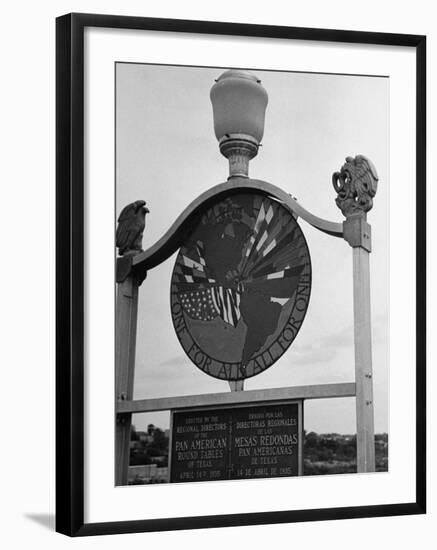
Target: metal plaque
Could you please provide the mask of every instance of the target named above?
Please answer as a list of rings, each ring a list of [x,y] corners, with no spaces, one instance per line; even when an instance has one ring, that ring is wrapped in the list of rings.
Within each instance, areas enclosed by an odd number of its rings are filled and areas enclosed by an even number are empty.
[[[302,433],[301,402],[294,402],[285,404],[198,410],[185,412],[174,412],[172,419],[170,482],[208,481],[230,479],[247,479],[292,476],[301,474]]]
[[[182,247],[177,257],[171,281],[171,310],[175,330],[183,348],[192,362],[209,375],[224,380],[240,380],[259,374],[277,361],[294,340],[303,322],[308,306],[311,287],[311,265],[309,251],[303,234],[296,220],[280,202],[258,193],[245,193],[228,197],[207,210]]]

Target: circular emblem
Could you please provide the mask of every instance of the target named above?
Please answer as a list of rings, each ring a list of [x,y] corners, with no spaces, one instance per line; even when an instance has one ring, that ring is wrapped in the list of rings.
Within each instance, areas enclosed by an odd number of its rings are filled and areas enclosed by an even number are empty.
[[[307,311],[311,287],[311,266],[308,248],[303,234],[296,220],[281,203],[258,193],[244,193],[230,196],[208,209],[181,248],[177,257],[171,280],[171,309],[174,327],[181,345],[191,360],[205,373],[223,380],[240,380],[259,374],[277,361],[295,339]]]

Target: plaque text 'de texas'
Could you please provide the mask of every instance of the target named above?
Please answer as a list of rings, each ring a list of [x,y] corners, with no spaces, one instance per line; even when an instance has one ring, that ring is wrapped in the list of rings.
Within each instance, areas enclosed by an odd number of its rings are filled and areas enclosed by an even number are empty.
[[[298,402],[285,404],[200,410],[187,412],[173,412],[171,460],[171,482],[207,481],[229,479],[250,479],[298,475],[300,444],[299,431],[300,423]]]

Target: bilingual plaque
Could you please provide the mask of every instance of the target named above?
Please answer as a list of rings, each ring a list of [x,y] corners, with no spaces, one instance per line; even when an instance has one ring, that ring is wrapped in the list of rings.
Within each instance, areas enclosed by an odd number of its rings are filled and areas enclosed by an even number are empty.
[[[283,404],[197,410],[172,413],[171,473],[170,482],[209,481],[231,479],[249,479],[292,476],[301,474],[302,448],[301,401]]]
[[[171,281],[171,310],[174,327],[181,345],[192,362],[207,374],[223,380],[241,380],[259,374],[276,362],[293,342],[303,322],[309,302],[311,286],[311,261],[305,238],[296,220],[281,203],[259,193],[241,193],[221,200],[207,210],[182,247],[177,257]]]

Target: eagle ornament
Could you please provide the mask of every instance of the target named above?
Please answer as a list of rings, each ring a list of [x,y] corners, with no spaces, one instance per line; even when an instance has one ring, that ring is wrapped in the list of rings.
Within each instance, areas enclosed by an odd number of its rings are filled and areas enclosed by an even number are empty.
[[[116,244],[120,256],[123,256],[130,252],[140,252],[142,249],[142,244],[143,232],[145,228],[145,216],[149,211],[144,200],[138,200],[128,205],[122,210],[118,219],[118,224],[116,232]]]
[[[339,172],[335,172],[332,177],[333,186],[338,195],[336,199],[336,203],[346,218],[356,214],[368,212],[373,207],[373,199],[377,190],[378,175],[372,162],[366,157],[358,154],[355,158],[351,157],[346,157],[346,162]]]

